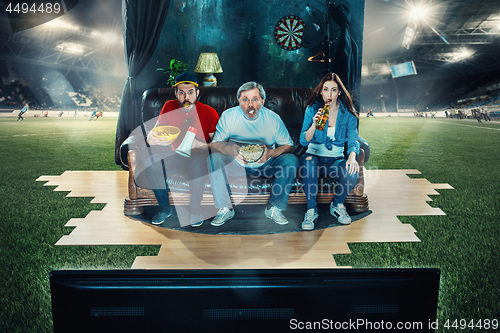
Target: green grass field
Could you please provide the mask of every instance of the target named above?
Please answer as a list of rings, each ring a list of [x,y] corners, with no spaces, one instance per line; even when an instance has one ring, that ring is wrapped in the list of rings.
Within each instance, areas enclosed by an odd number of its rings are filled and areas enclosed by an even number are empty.
[[[360,267],[435,267],[442,270],[438,315],[441,326],[446,320],[473,320],[500,319],[500,245],[500,192],[498,187],[500,183],[499,153],[500,149],[500,122],[480,123],[464,120],[412,118],[361,118],[360,133],[371,144],[371,156],[366,168],[393,169],[418,169],[431,183],[449,183],[455,190],[439,190],[441,195],[433,196],[431,206],[441,208],[447,216],[400,217],[402,222],[413,224],[422,243],[386,243],[350,244],[352,254],[334,256],[338,265]],[[159,246],[78,246],[54,247],[55,242],[72,230],[63,226],[70,218],[86,216],[91,210],[101,209],[102,205],[90,204],[91,198],[65,198],[66,192],[54,192],[53,188],[35,180],[42,175],[59,175],[68,170],[122,170],[114,162],[114,143],[117,118],[106,118],[91,122],[85,118],[28,118],[20,123],[14,118],[0,118],[1,161],[0,166],[1,211],[0,236],[1,257],[0,332],[52,332],[51,304],[49,289],[49,272],[54,269],[89,269],[130,268],[135,257],[157,255]],[[442,329],[442,332],[479,332],[485,329]]]
[[[438,190],[440,195],[432,197],[431,206],[440,208],[448,215],[444,216],[400,217],[402,222],[411,224],[416,230],[421,243],[350,244],[352,254],[335,256],[338,265],[351,265],[355,267],[435,267],[442,270],[438,317],[441,324],[449,320],[471,320],[500,319],[500,245],[500,167],[500,122],[479,123],[469,120],[410,118],[361,119],[360,134],[370,142],[372,155],[366,166],[382,169],[418,169],[426,179],[433,183],[449,183],[455,190]],[[484,331],[479,329],[452,329],[443,331],[477,332]]]

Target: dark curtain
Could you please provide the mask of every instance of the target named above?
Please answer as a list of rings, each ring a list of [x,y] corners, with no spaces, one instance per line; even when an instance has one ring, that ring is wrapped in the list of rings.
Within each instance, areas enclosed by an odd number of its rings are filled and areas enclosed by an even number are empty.
[[[334,68],[333,72],[337,73],[346,87],[353,95],[355,103],[355,107],[359,112],[359,94],[358,87],[359,83],[358,70],[358,48],[354,40],[351,35],[350,28],[350,20],[351,16],[349,10],[343,5],[333,5],[331,8],[331,17],[340,28],[341,32],[335,56],[333,60]]]
[[[115,163],[121,166],[120,155],[120,146],[133,130],[142,124],[141,109],[141,98],[136,89],[136,84],[135,80],[142,71],[155,51],[169,7],[170,0],[122,0],[122,12],[125,52],[128,69],[128,77],[123,90],[117,125],[115,144]]]

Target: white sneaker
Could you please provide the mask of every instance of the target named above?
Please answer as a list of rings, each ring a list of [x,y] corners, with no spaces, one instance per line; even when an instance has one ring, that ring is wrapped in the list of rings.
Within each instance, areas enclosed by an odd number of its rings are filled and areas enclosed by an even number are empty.
[[[335,207],[332,202],[330,205],[330,211],[331,215],[335,217],[339,223],[346,225],[351,223],[351,218],[348,214],[344,205],[343,204],[339,204]]]
[[[289,222],[286,218],[278,208],[274,206],[273,206],[269,209],[265,209],[265,216],[271,219],[278,224],[283,225],[289,224],[287,223]]]
[[[211,222],[212,227],[213,226],[220,226],[224,224],[225,222],[234,217],[235,213],[234,210],[229,209],[228,207],[220,208],[217,214]]]
[[[304,220],[301,225],[303,230],[313,230],[316,222],[319,216],[319,214],[315,212],[315,210],[316,209],[312,208],[308,210],[307,210],[304,217]]]

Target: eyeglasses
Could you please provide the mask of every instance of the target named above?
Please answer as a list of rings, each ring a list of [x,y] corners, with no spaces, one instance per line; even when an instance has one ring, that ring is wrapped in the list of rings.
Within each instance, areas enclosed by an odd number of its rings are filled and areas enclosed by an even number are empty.
[[[260,102],[261,100],[262,99],[256,98],[251,99],[247,98],[244,98],[240,101],[243,103],[247,104]]]

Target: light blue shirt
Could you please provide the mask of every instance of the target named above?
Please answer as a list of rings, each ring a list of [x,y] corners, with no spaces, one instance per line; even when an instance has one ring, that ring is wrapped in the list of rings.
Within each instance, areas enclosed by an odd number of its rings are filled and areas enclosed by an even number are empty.
[[[340,146],[332,145],[332,149],[328,150],[324,144],[309,143],[306,153],[324,157],[343,157],[344,146]],[[327,128],[327,136],[331,138],[335,142],[335,134],[336,126],[332,126]]]
[[[329,140],[333,146],[343,147],[347,141],[347,156],[353,151],[358,155],[360,146],[358,139],[357,123],[358,119],[344,107],[343,103],[340,101],[339,111],[337,116],[335,133],[333,141],[328,139],[327,131],[320,131],[316,130],[311,141],[305,140],[306,132],[312,126],[314,116],[323,104],[318,101],[311,106],[307,106],[304,117],[304,120],[300,136],[300,142],[303,146],[307,146],[311,143],[322,144],[329,144]],[[329,120],[327,120],[326,126],[329,126]]]
[[[244,117],[244,113],[240,106],[237,106],[226,110],[222,113],[216,128],[216,131],[212,142],[228,142],[235,143],[239,145],[256,144],[260,145],[265,144],[268,148],[273,149],[277,146],[289,145],[293,147],[293,142],[286,127],[280,117],[274,112],[262,106],[259,112],[258,118],[254,120],[249,120]],[[262,163],[248,163],[245,167],[257,167],[262,165]]]

